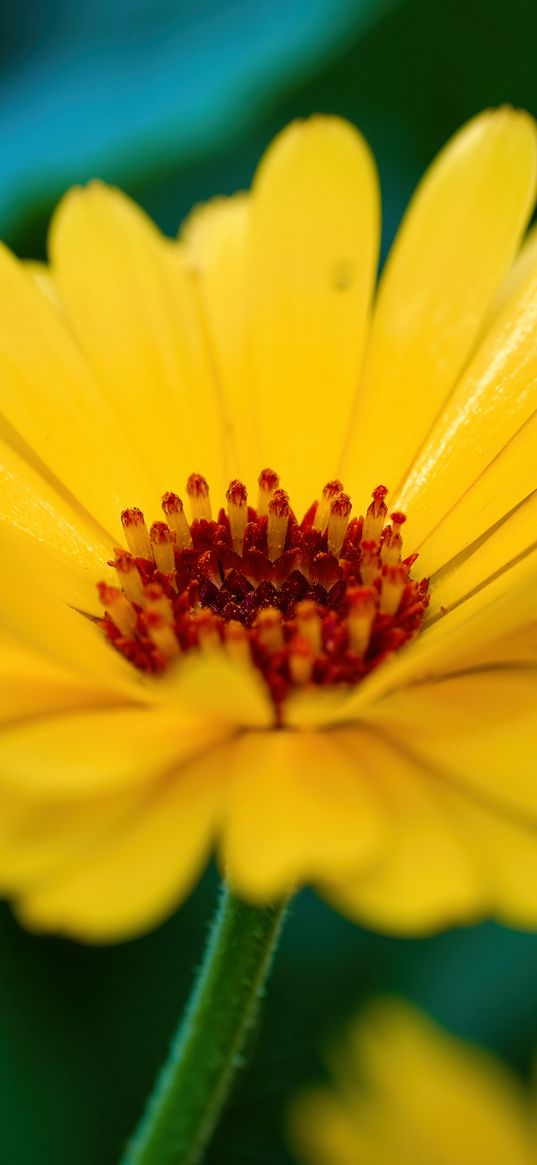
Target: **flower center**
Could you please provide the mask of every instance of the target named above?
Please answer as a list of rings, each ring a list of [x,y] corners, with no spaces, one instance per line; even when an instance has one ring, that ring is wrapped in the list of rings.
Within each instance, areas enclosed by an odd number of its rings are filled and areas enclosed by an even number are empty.
[[[245,485],[234,479],[225,494],[227,504],[213,521],[207,481],[199,474],[191,474],[186,486],[191,515],[189,523],[180,497],[169,491],[161,498],[165,521],[156,521],[148,532],[142,512],[136,508],[123,511],[122,518],[128,549],[116,548],[113,562],[120,586],[98,585],[104,609],[103,627],[111,643],[133,664],[148,673],[162,673],[178,656],[195,649],[206,651],[221,646],[234,659],[253,662],[263,676],[278,707],[292,688],[308,685],[352,685],[419,632],[428,600],[428,580],[414,581],[409,574],[417,555],[402,558],[403,513],[388,514],[385,486],[376,487],[365,517],[351,517],[352,503],[339,480],[330,481],[299,523],[275,472],[267,468],[260,474],[257,510],[249,506]]]

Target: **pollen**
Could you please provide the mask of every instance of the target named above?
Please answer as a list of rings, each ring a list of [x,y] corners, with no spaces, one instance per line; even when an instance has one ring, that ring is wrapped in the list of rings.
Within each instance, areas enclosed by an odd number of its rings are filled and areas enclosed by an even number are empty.
[[[273,470],[267,468],[261,471],[258,480],[259,493],[258,494],[258,517],[266,517],[268,513],[268,507],[275,490],[279,487],[279,477]]]
[[[164,520],[155,520],[148,531],[143,513],[136,507],[122,511],[121,519],[128,547],[116,547],[111,564],[117,573],[117,586],[99,583],[103,630],[114,647],[137,668],[157,676],[189,652],[222,650],[234,661],[253,664],[264,678],[278,713],[291,691],[329,685],[350,686],[358,683],[376,666],[419,633],[429,599],[427,579],[416,580],[411,573],[418,555],[403,556],[402,530],[406,516],[396,510],[389,515],[386,486],[377,486],[363,516],[353,514],[353,502],[338,479],[329,482],[299,521],[276,472],[266,467],[258,477],[257,510],[250,505],[246,485],[237,479],[230,481],[224,505],[213,519],[207,480],[199,473],[191,474],[186,484],[190,521],[180,497],[170,490],[161,497]]]
[[[175,535],[176,539],[176,543],[180,550],[192,546],[192,538],[189,524],[185,514],[182,500],[173,492],[168,492],[163,495],[162,502],[162,509],[168,521],[168,525]]]
[[[186,490],[190,500],[193,519],[211,521],[211,507],[209,497],[209,487],[205,478],[200,473],[194,473],[190,475],[186,484]]]

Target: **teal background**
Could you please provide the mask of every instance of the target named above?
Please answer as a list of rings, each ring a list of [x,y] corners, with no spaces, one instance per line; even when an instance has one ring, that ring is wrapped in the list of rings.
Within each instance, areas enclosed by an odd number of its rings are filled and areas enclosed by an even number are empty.
[[[2,0],[0,16],[0,234],[22,255],[43,255],[50,207],[67,184],[97,175],[124,186],[171,232],[193,202],[247,185],[262,148],[289,118],[317,111],[339,112],[360,124],[377,153],[384,195],[384,247],[389,242],[414,184],[441,144],[462,121],[487,105],[509,102],[537,112],[537,7],[529,0],[385,0],[256,0],[201,0],[189,6],[169,0],[98,0],[81,8],[71,0]],[[108,948],[89,948],[60,939],[35,937],[19,929],[5,905],[0,912],[0,1162],[16,1165],[114,1165],[148,1091],[186,997],[216,898],[216,875],[211,869],[178,914],[145,938]],[[392,939],[362,931],[337,916],[308,891],[294,902],[279,952],[252,1064],[239,1082],[208,1159],[210,1165],[283,1165],[290,1161],[282,1136],[282,1114],[293,1089],[322,1073],[321,1042],[372,992],[388,990],[403,993],[457,1032],[493,1047],[524,1073],[537,1045],[537,937],[511,932],[490,923],[417,941]]]

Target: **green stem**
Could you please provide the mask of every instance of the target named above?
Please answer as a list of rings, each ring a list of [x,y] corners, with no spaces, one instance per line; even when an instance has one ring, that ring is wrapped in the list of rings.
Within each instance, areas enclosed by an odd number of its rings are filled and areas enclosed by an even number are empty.
[[[194,1165],[201,1160],[230,1091],[248,1035],[255,1020],[286,907],[256,907],[243,903],[224,888],[207,946],[205,957],[183,1020],[174,1039],[169,1057],[160,1074],[146,1110],[120,1165]]]

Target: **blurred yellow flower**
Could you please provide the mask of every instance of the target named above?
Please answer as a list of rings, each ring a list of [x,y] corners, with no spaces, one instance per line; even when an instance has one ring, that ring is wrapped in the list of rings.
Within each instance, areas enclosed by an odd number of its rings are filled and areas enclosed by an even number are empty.
[[[395,1000],[382,1000],[370,1005],[364,1016],[351,1025],[344,1043],[332,1058],[333,1086],[312,1089],[298,1097],[290,1113],[289,1132],[299,1160],[306,1165],[435,1165],[532,1165],[537,1162],[537,1135],[535,1097],[500,1061],[488,1053],[454,1038],[409,1006]]]
[[[448,144],[421,183],[402,224],[373,304],[379,233],[379,187],[370,151],[353,126],[322,116],[286,128],[263,158],[251,192],[195,209],[177,243],[164,238],[125,196],[98,183],[67,193],[51,223],[49,268],[22,264],[4,249],[0,254],[1,532],[1,583],[0,885],[27,924],[100,940],[125,936],[157,922],[187,893],[215,843],[231,887],[254,902],[277,897],[305,881],[315,883],[340,909],[375,926],[416,931],[491,914],[521,925],[537,925],[537,863],[535,559],[537,396],[537,241],[531,234],[520,250],[536,193],[537,133],[530,116],[505,109],[478,116]]]

